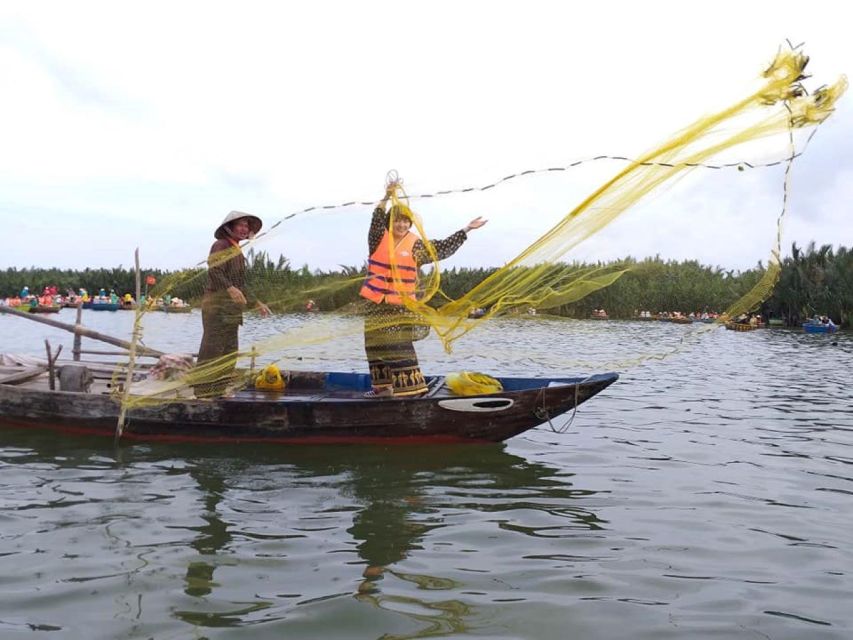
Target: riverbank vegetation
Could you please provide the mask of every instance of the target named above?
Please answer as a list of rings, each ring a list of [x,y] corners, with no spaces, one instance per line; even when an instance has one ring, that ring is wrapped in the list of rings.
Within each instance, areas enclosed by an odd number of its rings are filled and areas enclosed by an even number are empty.
[[[765,270],[760,263],[753,269],[737,271],[703,265],[695,261],[668,261],[655,257],[641,260],[628,258],[618,263],[628,271],[611,286],[599,290],[574,303],[538,311],[575,318],[589,318],[594,309],[605,309],[611,319],[630,319],[645,309],[653,313],[679,311],[683,313],[721,312],[752,288]],[[828,245],[817,247],[812,242],[805,249],[793,244],[791,255],[784,259],[779,280],[773,292],[758,311],[767,318],[781,318],[791,327],[814,315],[825,315],[848,328],[853,322],[853,249]],[[294,269],[284,255],[274,261],[266,252],[250,250],[247,254],[248,280],[254,284],[256,294],[279,312],[302,310],[308,297],[322,310],[340,309],[358,301],[358,292],[365,273],[365,267],[343,266],[333,271],[310,270],[307,266]],[[136,290],[134,269],[120,267],[111,269],[8,268],[0,272],[0,296],[13,296],[26,286],[36,295],[47,285],[55,285],[61,293],[84,288],[91,292],[114,289],[119,295]],[[454,268],[442,272],[442,288],[450,298],[459,298],[494,272],[494,268]],[[180,280],[188,282],[171,293],[193,302],[197,301],[201,292],[202,277]],[[173,274],[156,268],[145,268],[141,273],[163,283]],[[578,269],[595,265],[578,265]]]

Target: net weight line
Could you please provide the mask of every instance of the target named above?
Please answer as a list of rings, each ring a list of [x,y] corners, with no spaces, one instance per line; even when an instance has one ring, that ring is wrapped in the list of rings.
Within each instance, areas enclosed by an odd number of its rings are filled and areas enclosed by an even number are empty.
[[[456,195],[477,192],[484,192],[517,179],[525,177],[566,171],[579,166],[605,160],[635,163],[639,166],[673,168],[678,167],[716,170],[733,169],[737,170],[770,168],[791,162],[803,154],[810,141],[817,131],[816,127],[809,135],[801,150],[781,159],[765,163],[751,163],[747,161],[737,161],[719,164],[701,163],[671,163],[647,161],[639,162],[625,156],[613,155],[600,155],[575,161],[565,166],[530,169],[511,174],[487,185],[441,190],[429,193],[417,194],[407,194],[408,199],[430,199],[450,195]],[[268,230],[257,235],[256,239],[261,238],[284,222],[297,216],[312,212],[337,210],[354,206],[375,206],[375,201],[354,201],[337,204],[315,205],[287,214],[270,226]]]

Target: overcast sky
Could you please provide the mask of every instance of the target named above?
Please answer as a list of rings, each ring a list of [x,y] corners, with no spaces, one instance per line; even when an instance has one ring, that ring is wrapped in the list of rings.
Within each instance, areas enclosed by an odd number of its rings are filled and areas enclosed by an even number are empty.
[[[753,91],[760,73],[786,39],[805,43],[813,89],[853,70],[853,39],[839,3],[765,2],[596,2],[355,2],[39,2],[10,0],[0,5],[0,115],[4,153],[0,154],[0,215],[4,229],[0,267],[111,267],[131,264],[138,245],[144,265],[170,269],[194,265],[206,257],[215,228],[231,208],[251,212],[270,224],[307,206],[379,199],[387,170],[397,169],[411,194],[482,185],[523,170],[559,166],[604,153],[636,157],[691,122]],[[655,255],[741,269],[767,259],[781,202],[781,170],[698,172],[646,200],[566,257],[586,260]],[[520,252],[624,164],[611,162],[513,182],[488,192],[413,203],[431,237],[444,237],[479,214],[489,218],[447,266],[499,266]],[[853,96],[847,95],[795,165],[783,250],[794,241],[853,245]],[[295,216],[260,248],[288,257],[293,265],[327,269],[364,262],[370,206]]]

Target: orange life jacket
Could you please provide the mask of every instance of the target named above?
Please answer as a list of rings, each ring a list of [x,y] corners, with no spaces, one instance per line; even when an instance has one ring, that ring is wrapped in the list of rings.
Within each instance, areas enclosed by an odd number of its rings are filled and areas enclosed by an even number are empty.
[[[377,248],[370,257],[368,263],[368,275],[360,291],[361,296],[376,303],[384,302],[399,305],[403,304],[402,296],[414,298],[417,281],[417,265],[413,253],[413,247],[418,238],[415,234],[409,233],[394,247],[391,233],[386,230]],[[393,247],[396,279],[392,273],[391,262],[391,253]]]

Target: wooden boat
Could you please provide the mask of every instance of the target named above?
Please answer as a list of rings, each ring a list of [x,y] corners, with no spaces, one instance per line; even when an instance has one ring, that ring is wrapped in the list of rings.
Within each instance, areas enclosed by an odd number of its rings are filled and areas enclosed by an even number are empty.
[[[103,302],[89,301],[82,304],[83,309],[88,309],[98,311],[117,311],[120,307],[120,303]]]
[[[824,333],[833,333],[838,330],[838,326],[833,324],[832,325],[820,323],[807,322],[802,324],[803,330],[807,333],[813,334]]]
[[[189,313],[192,311],[192,307],[189,305],[178,306],[172,305],[158,305],[155,310],[164,312],[169,313]]]
[[[742,331],[750,331],[762,328],[765,326],[763,323],[751,324],[747,323],[729,322],[725,322],[725,328],[729,330]]]
[[[39,305],[35,307],[28,307],[28,311],[31,313],[58,313],[62,307],[62,305]]]
[[[442,375],[428,378],[429,390],[424,396],[404,399],[363,397],[371,385],[368,373],[291,372],[286,389],[280,392],[260,391],[250,387],[231,396],[212,400],[176,399],[156,405],[144,405],[128,410],[122,437],[135,440],[198,441],[259,441],[292,444],[345,443],[500,442],[563,415],[617,381],[617,373],[565,378],[499,378],[504,391],[476,396],[457,396],[449,390]],[[96,379],[90,393],[49,390],[44,366],[27,373],[21,372],[0,376],[0,427],[49,428],[79,433],[115,436],[120,407],[107,388],[107,373]]]
[[[140,440],[249,441],[316,444],[326,443],[500,442],[544,423],[569,412],[619,379],[616,373],[564,378],[499,378],[502,391],[462,397],[452,392],[444,376],[428,377],[428,392],[416,398],[364,398],[365,392],[370,389],[370,375],[362,373],[289,372],[285,391],[268,391],[246,388],[229,397],[206,400],[176,396],[172,389],[162,403],[137,405],[126,412],[123,437]],[[12,358],[11,369],[0,366],[0,427],[53,428],[81,433],[115,435],[121,408],[108,386],[112,379],[114,365],[84,365],[92,368],[94,380],[88,392],[50,390],[50,368],[37,364],[17,366],[21,359]],[[132,347],[128,342],[83,327],[0,307],[0,313],[17,316],[126,349]],[[165,389],[158,381],[133,381],[129,392],[147,396]],[[146,346],[136,345],[137,354],[160,358],[166,354]],[[59,366],[61,381],[66,379],[65,371]],[[144,375],[146,369],[142,366],[135,371]]]

